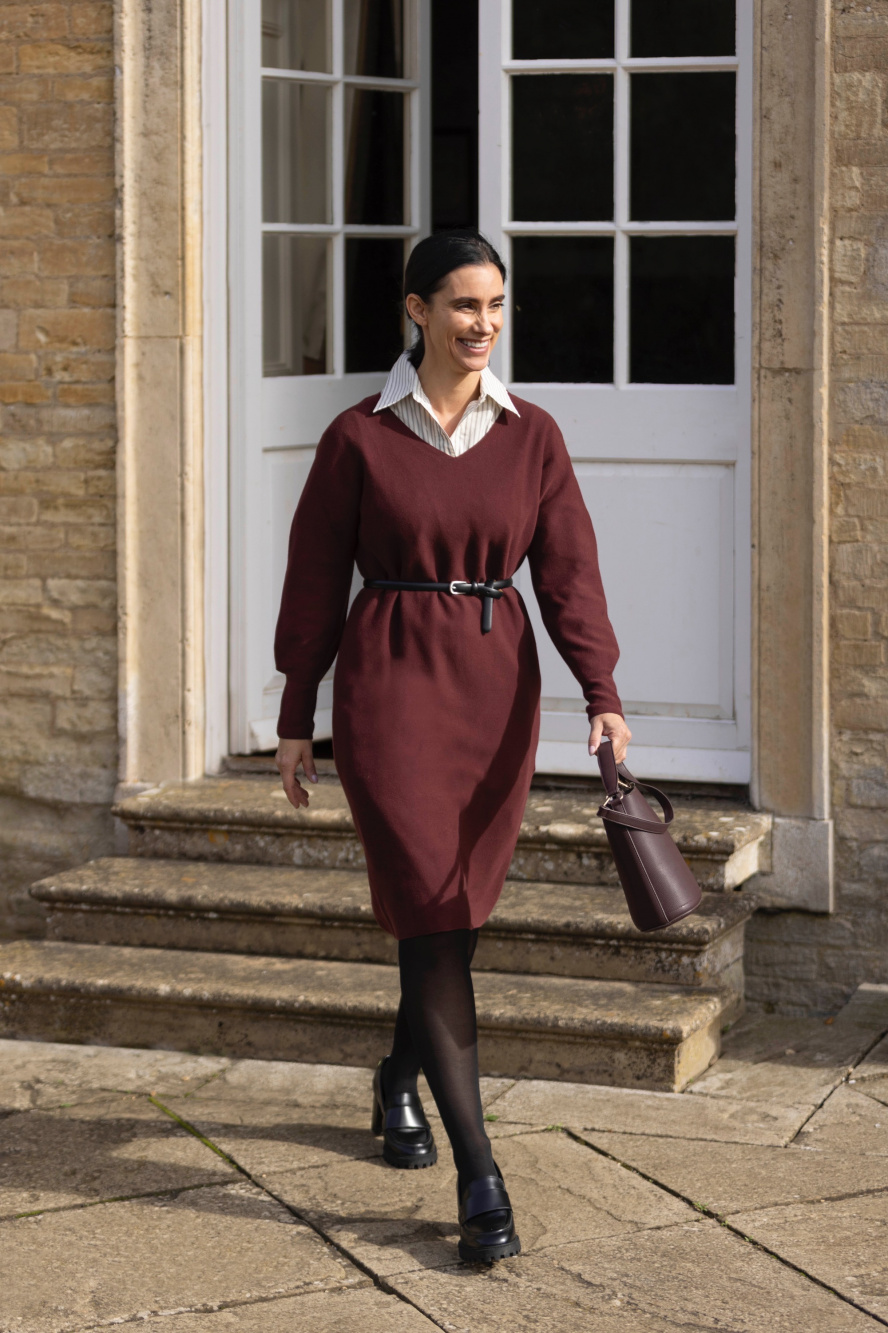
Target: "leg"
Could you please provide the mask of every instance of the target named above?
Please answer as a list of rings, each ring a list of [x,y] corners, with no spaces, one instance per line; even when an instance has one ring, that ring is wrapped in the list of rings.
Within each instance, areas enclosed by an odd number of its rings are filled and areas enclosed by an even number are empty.
[[[495,1173],[492,1151],[484,1126],[479,1087],[476,1016],[470,964],[477,938],[477,931],[459,930],[401,940],[399,947],[402,1005],[407,1017],[413,1050],[426,1076],[449,1137],[461,1184]]]
[[[407,1093],[415,1093],[421,1062],[415,1048],[405,1010],[404,999],[402,995],[397,1014],[391,1052],[385,1066],[384,1086],[386,1094]],[[470,964],[475,951],[479,931],[477,929],[466,933],[469,937],[468,948],[468,960]]]

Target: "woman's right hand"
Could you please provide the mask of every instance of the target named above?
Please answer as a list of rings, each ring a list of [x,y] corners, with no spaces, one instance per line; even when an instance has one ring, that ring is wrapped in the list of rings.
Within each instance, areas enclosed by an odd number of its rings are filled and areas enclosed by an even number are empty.
[[[318,782],[313,755],[312,741],[308,739],[280,739],[275,761],[281,776],[283,788],[290,803],[296,808],[307,807],[309,803],[309,793],[298,781],[296,775],[297,769],[301,763],[305,775],[313,784]]]

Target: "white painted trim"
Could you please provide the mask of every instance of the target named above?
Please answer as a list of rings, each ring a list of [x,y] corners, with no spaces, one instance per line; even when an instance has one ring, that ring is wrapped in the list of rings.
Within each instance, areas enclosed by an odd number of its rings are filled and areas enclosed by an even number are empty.
[[[202,0],[201,105],[202,129],[203,297],[204,497],[204,661],[205,771],[217,773],[229,748],[229,660],[228,401],[229,387],[228,322],[228,42],[226,6],[217,0]]]
[[[644,780],[685,780],[743,784],[749,782],[750,756],[747,750],[707,750],[640,746],[633,743],[630,747],[628,762],[634,775]],[[536,771],[551,774],[585,774],[597,776],[597,761],[588,755],[587,743],[544,741],[537,746]]]

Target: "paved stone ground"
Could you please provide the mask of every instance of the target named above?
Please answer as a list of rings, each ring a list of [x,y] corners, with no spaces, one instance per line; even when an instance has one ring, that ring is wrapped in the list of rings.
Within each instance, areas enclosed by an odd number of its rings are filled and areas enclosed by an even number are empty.
[[[485,1114],[516,1209],[524,1253],[487,1271],[456,1261],[455,1177],[449,1162],[419,1173],[386,1168],[368,1128],[370,1075],[363,1069],[210,1058],[155,1051],[0,1041],[0,1330],[7,1333],[56,1333],[131,1324],[161,1333],[423,1333],[512,1333],[593,1330],[597,1333],[762,1333],[861,1333],[888,1325],[888,987],[863,987],[834,1020],[748,1017],[728,1036],[724,1057],[686,1094],[674,1095],[535,1081],[484,1080]]]

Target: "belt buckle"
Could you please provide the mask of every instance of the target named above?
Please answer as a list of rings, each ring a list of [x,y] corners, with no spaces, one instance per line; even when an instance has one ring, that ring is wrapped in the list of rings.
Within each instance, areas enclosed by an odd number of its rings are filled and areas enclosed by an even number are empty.
[[[450,582],[449,591],[451,595],[465,595],[466,592],[470,590],[471,585],[462,580],[455,580]],[[462,584],[462,587],[457,587],[457,584]]]

